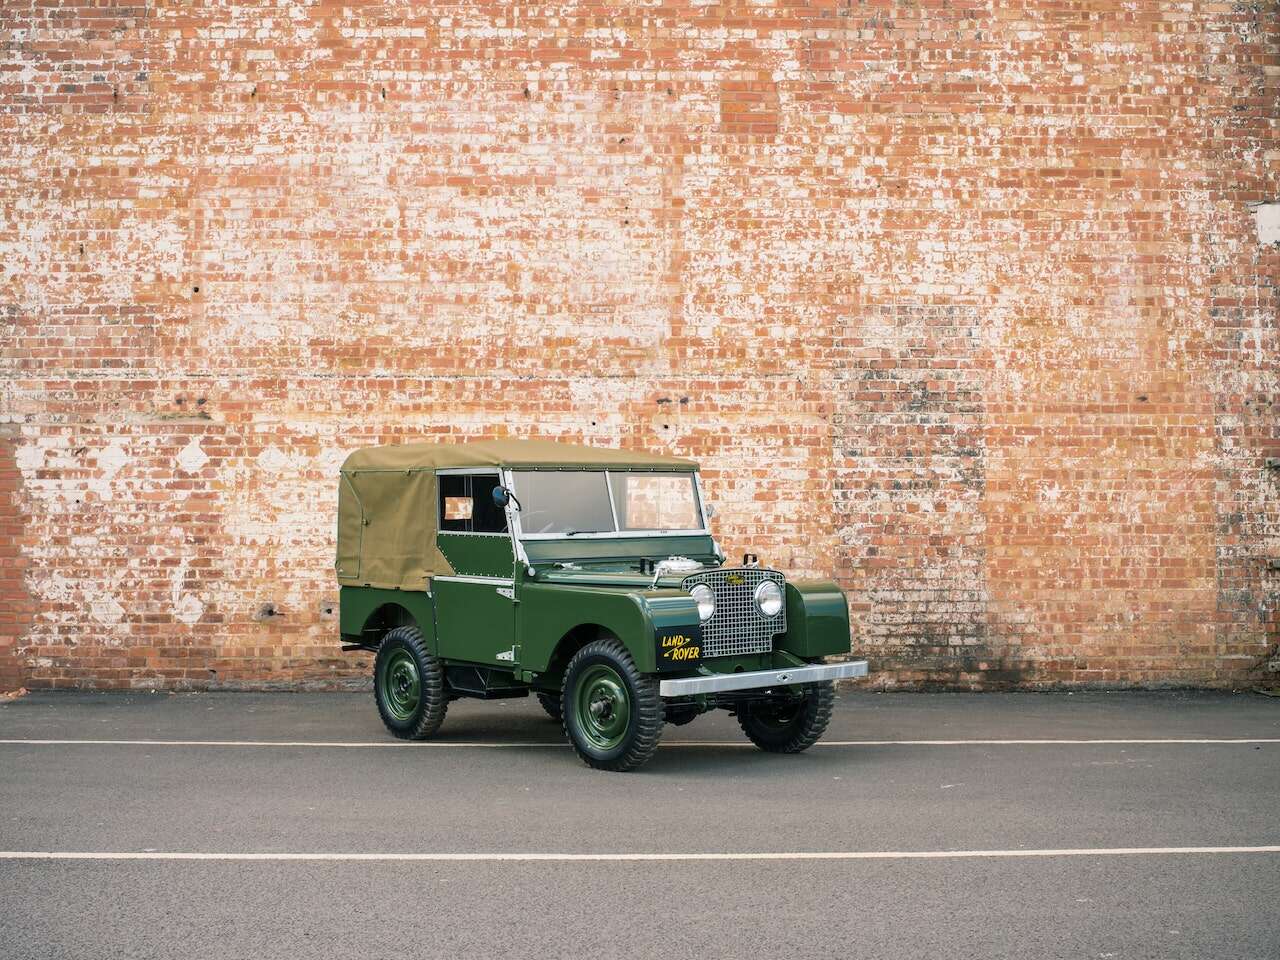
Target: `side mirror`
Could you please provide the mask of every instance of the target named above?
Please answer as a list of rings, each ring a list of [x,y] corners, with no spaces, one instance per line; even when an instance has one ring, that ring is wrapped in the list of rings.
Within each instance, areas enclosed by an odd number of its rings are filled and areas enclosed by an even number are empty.
[[[516,510],[520,512],[523,508],[518,498],[508,489],[502,486],[498,486],[492,489],[492,498],[494,503],[497,507],[505,509],[508,505],[513,503]]]
[[[715,517],[716,513],[716,510],[713,504],[707,503],[704,506],[704,512],[707,519],[711,519]]]

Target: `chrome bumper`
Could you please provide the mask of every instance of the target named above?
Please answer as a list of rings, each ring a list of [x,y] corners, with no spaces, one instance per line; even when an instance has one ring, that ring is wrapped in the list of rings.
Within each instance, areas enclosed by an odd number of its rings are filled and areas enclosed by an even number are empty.
[[[771,687],[868,676],[868,664],[864,659],[830,664],[817,664],[798,667],[725,674],[709,674],[693,677],[660,680],[660,697],[676,697],[706,693]]]

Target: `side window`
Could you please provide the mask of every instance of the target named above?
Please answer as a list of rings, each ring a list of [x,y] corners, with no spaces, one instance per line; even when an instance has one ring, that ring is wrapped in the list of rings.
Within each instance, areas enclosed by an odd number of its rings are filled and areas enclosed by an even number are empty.
[[[445,474],[438,477],[439,501],[439,529],[443,532],[507,533],[505,512],[492,502],[492,489],[500,483],[498,474],[460,475]]]

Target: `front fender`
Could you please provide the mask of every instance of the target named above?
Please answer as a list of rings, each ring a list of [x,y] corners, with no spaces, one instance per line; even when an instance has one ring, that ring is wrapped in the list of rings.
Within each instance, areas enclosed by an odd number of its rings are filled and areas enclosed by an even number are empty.
[[[658,671],[655,638],[660,632],[674,632],[686,627],[691,634],[698,625],[696,602],[681,590],[623,590],[589,586],[531,583],[526,581],[520,591],[519,617],[520,669],[540,673],[546,671],[561,639],[576,628],[594,625],[604,628],[617,637],[628,650],[642,674]]]
[[[851,637],[848,605],[844,594],[835,582],[827,580],[797,580],[787,582],[785,596],[788,632],[778,639],[777,647],[806,660],[829,655],[848,654],[851,646]]]

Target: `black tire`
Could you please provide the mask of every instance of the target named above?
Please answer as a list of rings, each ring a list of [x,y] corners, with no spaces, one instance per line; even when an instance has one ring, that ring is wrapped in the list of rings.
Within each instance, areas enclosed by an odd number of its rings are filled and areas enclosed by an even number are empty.
[[[625,647],[616,639],[602,639],[587,644],[576,653],[566,668],[561,703],[565,733],[580,758],[592,768],[617,772],[632,770],[646,762],[657,749],[664,721],[664,712],[656,681],[641,674]]]
[[[416,627],[402,626],[389,631],[384,637],[375,658],[374,673],[375,701],[384,724],[393,735],[401,739],[424,740],[436,732],[445,718],[448,702],[442,666],[437,658],[429,653],[422,635]],[[417,696],[411,696],[412,678],[417,675]]]
[[[740,726],[749,739],[759,748],[768,752],[790,754],[802,752],[814,744],[825,732],[831,716],[834,699],[834,684],[830,680],[806,685],[800,697],[788,699],[778,698],[750,702],[737,710],[737,718]]]
[[[562,717],[561,698],[559,694],[539,692],[535,695],[542,708],[553,721],[562,722]]]

